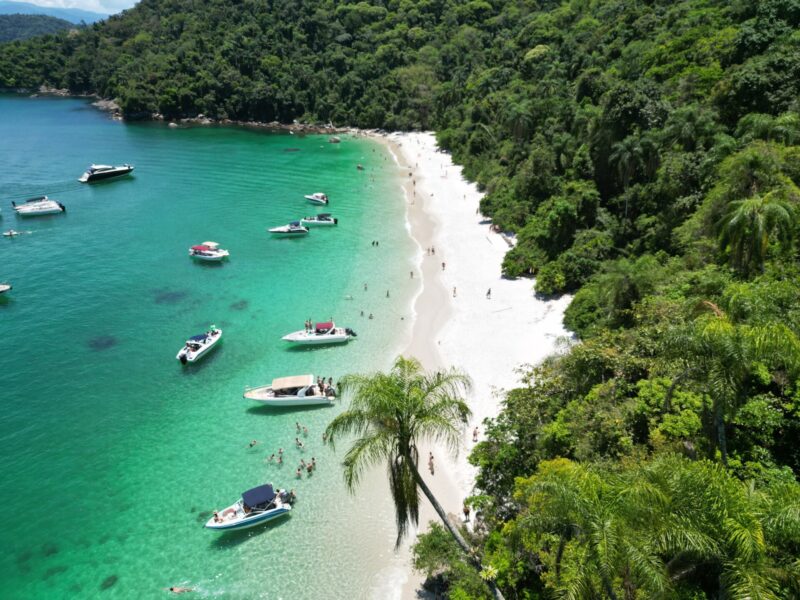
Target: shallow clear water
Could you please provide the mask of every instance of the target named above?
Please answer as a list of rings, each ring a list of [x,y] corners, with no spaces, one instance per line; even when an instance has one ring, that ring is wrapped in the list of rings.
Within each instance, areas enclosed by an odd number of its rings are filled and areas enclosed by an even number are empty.
[[[163,597],[169,585],[193,585],[200,595],[233,598],[317,598],[362,597],[381,582],[394,540],[393,513],[380,478],[356,497],[346,495],[336,454],[322,445],[320,432],[341,407],[289,412],[269,411],[241,399],[244,386],[265,384],[275,376],[308,372],[335,378],[349,371],[384,367],[393,358],[409,320],[411,242],[407,235],[397,169],[385,150],[374,142],[346,137],[341,145],[329,144],[324,136],[293,136],[236,128],[169,128],[160,124],[120,124],[80,100],[0,96],[0,228],[30,231],[14,239],[0,238],[0,277],[15,287],[0,303],[0,504],[5,518],[0,537],[0,598]],[[299,501],[290,518],[245,532],[221,535],[202,529],[209,510],[231,504],[244,489],[269,481],[297,489]],[[279,336],[302,326],[303,320],[331,318],[358,331],[358,339],[344,347],[306,350],[287,349]],[[337,228],[315,230],[305,239],[271,240],[265,229],[321,210],[303,201],[303,194],[321,190],[331,196],[329,211],[341,220]],[[220,347],[194,367],[183,368],[174,357],[186,336],[204,331],[212,322],[225,331]],[[66,214],[21,220],[12,213],[10,201],[44,193],[66,205]],[[135,164],[134,177],[88,186],[75,180],[90,162]],[[193,263],[186,254],[189,245],[213,239],[232,252],[230,261],[220,266]],[[311,478],[294,479],[298,460],[314,456],[320,465]],[[309,428],[305,452],[294,447],[296,420]],[[281,446],[287,451],[281,468],[264,460]]]

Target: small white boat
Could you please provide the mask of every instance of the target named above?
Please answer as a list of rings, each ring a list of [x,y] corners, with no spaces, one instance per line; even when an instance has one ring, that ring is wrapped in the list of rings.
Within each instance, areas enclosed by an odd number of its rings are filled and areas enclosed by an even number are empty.
[[[338,224],[338,219],[333,217],[328,213],[323,213],[313,216],[307,216],[300,220],[301,225],[306,227],[317,226],[333,226]]]
[[[8,283],[0,283],[0,294],[10,291],[13,289],[12,285]]]
[[[218,262],[223,260],[229,256],[229,252],[224,249],[220,249],[218,243],[211,241],[206,241],[199,245],[192,246],[189,250],[189,256],[202,261]]]
[[[209,331],[204,333],[193,336],[187,340],[185,344],[175,357],[183,364],[194,363],[207,353],[221,340],[222,330],[212,325]]]
[[[320,192],[317,192],[309,195],[305,195],[305,198],[310,202],[316,204],[323,205],[327,205],[329,202],[328,196],[324,193]]]
[[[206,522],[205,528],[221,531],[246,529],[264,523],[273,519],[290,513],[295,497],[294,492],[289,492],[280,489],[276,491],[270,483],[246,491],[242,494],[242,498],[230,506],[220,511],[215,510],[212,517]]]
[[[344,343],[357,336],[355,332],[349,328],[336,327],[334,321],[318,323],[312,328],[294,332],[286,335],[282,337],[283,340],[294,343],[310,345],[315,344],[323,344]]]
[[[316,383],[312,374],[275,378],[270,385],[246,389],[243,395],[244,398],[256,401],[268,406],[281,407],[327,405],[332,404],[335,397],[335,390],[331,387],[323,384],[322,388]]]
[[[59,202],[50,199],[46,196],[31,198],[18,206],[15,202],[11,202],[14,209],[19,216],[35,216],[60,213],[67,211],[64,205]]]
[[[308,234],[309,230],[305,227],[301,225],[299,221],[294,221],[286,225],[269,229],[268,232],[276,236],[293,237],[302,236]]]
[[[336,136],[333,136],[328,139],[329,143],[337,144],[341,142],[341,140],[340,138]]]
[[[6,237],[13,237],[21,234],[18,231],[11,229],[6,231],[1,234]]]
[[[98,165],[92,164],[77,181],[83,183],[88,183],[127,175],[133,171],[134,167],[128,164],[118,166],[104,165]]]

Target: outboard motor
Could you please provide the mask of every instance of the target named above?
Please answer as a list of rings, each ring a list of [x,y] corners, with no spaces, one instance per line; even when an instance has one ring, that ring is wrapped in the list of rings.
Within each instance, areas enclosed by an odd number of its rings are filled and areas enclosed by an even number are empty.
[[[61,207],[62,211],[62,212],[66,212],[66,208],[62,203],[58,202],[58,205]]]
[[[12,206],[15,207],[16,207],[16,205],[15,201],[12,201]]]
[[[184,365],[188,364],[187,363],[187,357],[186,353],[184,353],[180,355],[180,362]]]
[[[336,226],[338,223],[338,218],[334,218],[333,221]]]
[[[349,328],[346,328],[345,330],[347,334],[353,336],[353,337],[357,337],[357,336],[356,332]]]

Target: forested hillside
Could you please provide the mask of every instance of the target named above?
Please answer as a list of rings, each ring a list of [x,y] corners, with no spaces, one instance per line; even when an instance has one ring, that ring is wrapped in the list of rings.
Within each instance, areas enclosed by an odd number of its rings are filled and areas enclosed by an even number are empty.
[[[51,85],[118,98],[128,116],[162,113],[169,118],[203,112],[212,117],[288,121],[295,119],[397,129],[436,128],[440,142],[487,192],[482,207],[500,227],[517,232],[519,242],[503,263],[507,276],[534,275],[536,290],[545,295],[575,292],[566,323],[582,340],[566,354],[528,372],[525,385],[509,394],[502,413],[470,457],[480,469],[474,505],[483,514],[473,541],[481,547],[486,571],[511,598],[787,598],[800,596],[800,338],[800,286],[797,245],[800,198],[800,0],[503,1],[409,0],[380,2],[143,0],[137,7],[75,36],[54,36],[0,47],[0,86],[13,87]],[[439,528],[434,529],[417,547],[417,567],[444,582],[452,598],[481,597],[488,592]]]
[[[18,14],[4,15],[0,14],[0,43],[18,40],[24,40],[36,36],[54,33],[74,27],[70,22],[53,17],[42,15],[30,15]]]

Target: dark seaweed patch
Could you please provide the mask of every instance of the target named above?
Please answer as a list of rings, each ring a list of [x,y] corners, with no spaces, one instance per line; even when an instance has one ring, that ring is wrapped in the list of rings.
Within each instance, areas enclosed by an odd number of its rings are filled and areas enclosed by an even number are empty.
[[[55,575],[65,572],[69,567],[62,565],[57,565],[59,566],[54,566],[47,569],[43,575],[42,579],[46,580]]]
[[[230,307],[233,310],[241,311],[247,309],[249,305],[249,301],[245,300],[241,300],[231,304]]]
[[[284,148],[284,152],[298,152],[302,150],[299,148]]]
[[[198,514],[197,519],[198,522],[204,522],[208,520],[212,513],[212,511],[203,511]]]
[[[87,344],[89,348],[95,351],[101,351],[106,350],[118,344],[119,340],[115,337],[111,335],[100,335],[88,340]]]
[[[119,579],[117,575],[112,575],[103,580],[99,589],[104,590],[109,589],[115,585]]]
[[[161,290],[156,292],[154,300],[156,304],[176,304],[186,299],[189,295],[187,291],[173,290]]]
[[[57,545],[53,543],[45,543],[42,547],[42,552],[43,556],[48,557],[56,554],[60,551]]]

